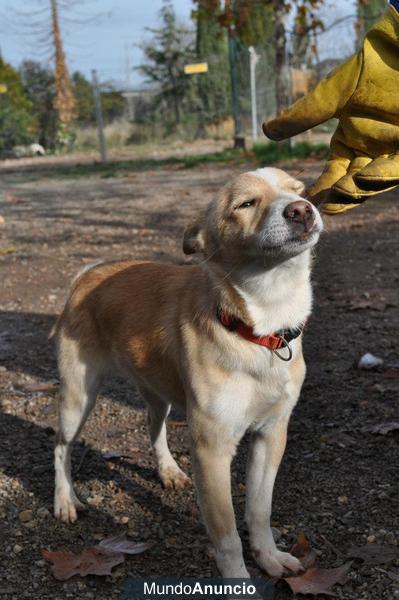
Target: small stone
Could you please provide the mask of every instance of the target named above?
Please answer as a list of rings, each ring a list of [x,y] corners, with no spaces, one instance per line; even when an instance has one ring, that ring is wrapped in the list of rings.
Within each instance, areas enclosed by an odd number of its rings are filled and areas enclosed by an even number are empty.
[[[120,523],[122,524],[126,524],[129,523],[129,517],[125,516],[122,516],[120,519]]]
[[[46,561],[41,559],[36,561],[35,560],[35,565],[41,568],[45,566],[46,562]]]
[[[271,528],[272,532],[273,538],[275,542],[278,542],[282,536],[282,534],[279,529],[278,529],[274,527]]]
[[[32,514],[33,516],[32,510],[28,510],[30,509],[22,511],[19,514],[19,518],[22,523],[24,523],[28,522],[32,520]]]
[[[344,505],[348,504],[349,501],[347,496],[343,495],[338,497],[338,503],[342,505]]]
[[[367,538],[367,542],[370,543],[375,543],[376,541],[376,536],[374,535],[369,535]]]
[[[14,544],[13,551],[15,554],[19,554],[23,549],[23,547],[17,544],[15,546]]]
[[[46,518],[50,516],[50,511],[45,507],[40,507],[37,511],[37,513],[38,517],[42,518]]]
[[[397,539],[394,533],[392,532],[387,532],[386,536],[385,537],[385,541],[390,544],[395,544],[397,543]]]
[[[87,499],[87,503],[91,506],[97,507],[101,505],[104,499],[103,496],[99,495],[95,495],[91,497],[88,497]]]
[[[32,529],[36,527],[36,521],[32,520],[32,521],[25,522],[24,521],[23,526],[28,529]]]

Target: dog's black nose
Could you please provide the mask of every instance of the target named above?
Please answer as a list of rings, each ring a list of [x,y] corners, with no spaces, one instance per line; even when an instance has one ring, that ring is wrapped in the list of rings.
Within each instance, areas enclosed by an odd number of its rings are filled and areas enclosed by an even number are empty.
[[[283,214],[286,219],[293,222],[298,223],[303,223],[306,229],[309,224],[313,223],[314,219],[314,214],[313,210],[311,206],[308,202],[304,201],[295,201],[286,206]]]

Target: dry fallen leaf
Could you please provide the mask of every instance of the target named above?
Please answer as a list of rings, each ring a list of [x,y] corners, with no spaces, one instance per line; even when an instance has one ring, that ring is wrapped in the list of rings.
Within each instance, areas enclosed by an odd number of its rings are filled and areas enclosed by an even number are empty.
[[[54,577],[59,580],[65,580],[77,575],[85,576],[90,574],[95,575],[110,575],[113,567],[124,561],[124,554],[120,553],[110,552],[97,546],[84,550],[79,556],[66,551],[56,551],[52,552],[45,549],[42,550],[42,556],[47,560],[53,562],[52,570]]]
[[[295,577],[288,577],[283,579],[287,582],[294,594],[310,594],[315,595],[322,594],[331,596],[335,596],[331,589],[336,583],[343,583],[346,576],[351,566],[351,563],[347,563],[339,567],[331,569],[320,569],[317,567],[313,567],[309,569],[302,575]]]
[[[348,551],[347,556],[351,558],[358,558],[364,561],[368,565],[373,565],[386,564],[394,560],[399,557],[399,548],[392,546],[373,544],[366,544],[365,546],[359,547],[353,547]]]
[[[376,425],[363,427],[361,432],[369,432],[371,433],[385,435],[393,431],[399,430],[399,422],[384,422],[386,423],[381,423]]]
[[[299,532],[296,543],[291,547],[290,553],[297,558],[298,558],[305,569],[308,569],[313,566],[316,562],[317,557],[316,552],[312,549],[308,540],[303,532]]]
[[[15,246],[7,246],[5,247],[0,247],[0,256],[5,255],[16,253],[17,249]]]
[[[142,553],[153,546],[152,542],[137,542],[131,541],[127,539],[124,533],[102,540],[99,544],[98,547],[106,550],[118,553],[120,552],[126,554],[133,555]]]
[[[172,427],[185,427],[187,424],[185,420],[174,420],[170,419],[169,421],[168,419],[168,425],[170,425]]]
[[[391,379],[395,379],[399,378],[399,370],[398,366],[393,366],[389,365],[383,372],[384,379],[385,378]]]
[[[53,391],[57,389],[57,384],[50,382],[29,381],[25,382],[21,382],[15,386],[19,389],[28,392],[46,392]]]
[[[130,452],[122,450],[115,450],[113,451],[107,451],[102,454],[103,458],[106,460],[111,460],[117,458],[136,458],[132,452]]]
[[[84,576],[89,575],[110,575],[113,567],[123,562],[125,554],[138,554],[143,552],[152,546],[152,542],[138,543],[127,540],[124,534],[108,538],[103,540],[97,545],[84,550],[78,555],[65,551],[50,551],[46,549],[42,549],[42,557],[53,563],[52,570],[54,577],[59,580],[65,580],[76,575]]]

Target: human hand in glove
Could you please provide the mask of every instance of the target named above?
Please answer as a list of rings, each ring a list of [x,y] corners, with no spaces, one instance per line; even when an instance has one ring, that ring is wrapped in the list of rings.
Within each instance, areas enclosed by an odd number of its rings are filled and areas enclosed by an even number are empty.
[[[322,204],[323,211],[329,214],[337,214],[359,206],[366,198],[394,188],[399,185],[399,13],[393,6],[399,7],[399,0],[392,0],[391,5],[365,37],[362,49],[333,71],[308,94],[272,120],[262,125],[265,135],[274,140],[281,140],[297,134],[335,117],[339,119],[339,124],[331,140],[329,160],[321,176],[307,191],[309,199],[317,205]]]

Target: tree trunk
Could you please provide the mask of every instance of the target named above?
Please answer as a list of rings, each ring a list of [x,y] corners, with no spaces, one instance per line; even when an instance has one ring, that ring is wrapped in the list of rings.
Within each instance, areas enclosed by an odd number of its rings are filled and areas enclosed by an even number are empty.
[[[387,0],[358,0],[357,4],[358,20],[358,32],[357,45],[359,49],[362,45],[364,36],[369,30],[377,19],[381,16],[387,5]]]
[[[66,65],[65,56],[63,49],[59,24],[57,0],[51,0],[52,29],[55,52],[55,73],[56,95],[54,105],[58,113],[60,122],[66,127],[70,124],[74,116],[75,99],[73,95]]]
[[[276,86],[276,110],[278,114],[290,104],[290,80],[289,67],[287,63],[285,16],[284,3],[279,0],[273,0],[274,14],[274,30],[275,52]]]

